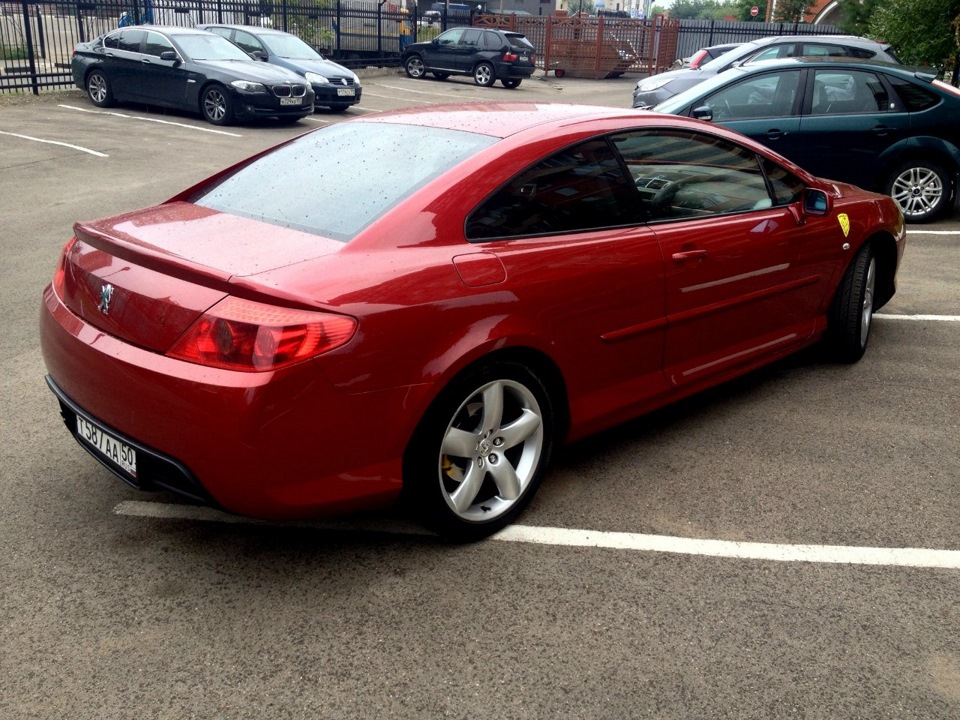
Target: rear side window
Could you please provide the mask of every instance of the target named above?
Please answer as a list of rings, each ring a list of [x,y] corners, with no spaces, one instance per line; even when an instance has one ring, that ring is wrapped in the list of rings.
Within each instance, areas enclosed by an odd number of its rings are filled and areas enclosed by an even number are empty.
[[[607,141],[601,138],[588,141],[564,150],[521,173],[483,202],[466,220],[466,237],[471,241],[587,231],[632,223],[638,214],[635,191]]]
[[[902,103],[902,108],[907,111],[915,112],[927,109],[939,103],[940,99],[934,92],[918,84],[894,76],[886,76]]]
[[[117,49],[126,51],[139,53],[141,50],[141,43],[145,35],[144,30],[124,30],[119,33],[119,40]]]
[[[813,95],[811,103],[811,115],[831,115],[855,113],[871,113],[884,112],[890,110],[890,99],[886,88],[877,75],[871,72],[856,70],[845,71],[832,69],[815,71]]]

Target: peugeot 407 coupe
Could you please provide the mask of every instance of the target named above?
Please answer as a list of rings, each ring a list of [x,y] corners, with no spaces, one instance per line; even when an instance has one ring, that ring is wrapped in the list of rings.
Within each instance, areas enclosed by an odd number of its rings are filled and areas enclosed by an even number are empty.
[[[892,298],[905,240],[903,217],[891,198],[815,177],[742,135],[694,119],[635,111],[561,105],[496,103],[415,109],[364,117],[308,133],[240,163],[154,207],[76,224],[42,300],[40,337],[50,385],[69,431],[91,455],[126,482],[142,489],[162,488],[234,513],[263,518],[301,518],[404,502],[402,506],[447,537],[480,539],[515,520],[543,480],[557,446],[748,372],[817,342],[840,362],[856,362],[867,348],[873,312]]]

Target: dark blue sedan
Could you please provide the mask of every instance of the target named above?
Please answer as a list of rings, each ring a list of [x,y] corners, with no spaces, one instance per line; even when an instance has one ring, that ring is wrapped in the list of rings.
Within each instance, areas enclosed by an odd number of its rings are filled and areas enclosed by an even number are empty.
[[[937,80],[932,72],[876,61],[818,58],[796,58],[735,67],[656,106],[654,110],[717,122],[763,143],[815,175],[849,183],[891,195],[901,207],[907,222],[927,222],[944,214],[954,201],[960,173],[960,90]]]

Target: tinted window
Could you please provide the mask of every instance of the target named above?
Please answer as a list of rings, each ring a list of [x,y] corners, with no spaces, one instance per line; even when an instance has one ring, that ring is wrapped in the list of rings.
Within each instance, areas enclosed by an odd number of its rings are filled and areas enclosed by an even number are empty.
[[[799,83],[800,70],[788,70],[755,76],[727,87],[707,97],[703,103],[712,109],[714,121],[722,121],[788,115],[792,113]]]
[[[511,46],[521,51],[531,51],[535,48],[525,36],[521,35],[507,34],[506,38]]]
[[[462,34],[461,44],[469,46],[475,46],[479,45],[481,30],[469,29]]]
[[[894,88],[902,104],[900,109],[914,112],[927,109],[939,103],[940,98],[931,90],[915,83],[896,77],[887,75],[887,79]]]
[[[673,220],[768,208],[773,204],[757,156],[751,151],[718,138],[685,131],[648,130],[615,137],[614,142],[632,174],[646,214],[651,220]]]
[[[443,33],[437,37],[437,42],[441,45],[455,45],[459,43],[464,30],[463,28],[454,28]]]
[[[487,49],[499,49],[503,44],[499,35],[494,32],[486,31],[483,33],[482,46]]]
[[[848,49],[843,46],[828,44],[804,43],[802,47],[802,55],[807,56],[849,56]],[[873,54],[871,52],[868,57]]]
[[[883,112],[889,110],[889,96],[883,84],[875,73],[855,70],[815,70],[811,114],[816,115],[827,115],[869,112]]]
[[[169,52],[174,51],[174,48],[168,39],[162,35],[153,31],[147,32],[146,41],[143,51],[147,54],[158,57],[164,52]]]
[[[799,200],[805,187],[804,183],[794,175],[767,158],[762,158],[762,165],[775,196],[776,205],[787,205]]]
[[[517,176],[478,207],[467,220],[466,236],[469,240],[576,232],[620,225],[633,221],[638,215],[638,206],[634,189],[606,140],[598,139],[582,143],[554,155]]]
[[[117,49],[126,51],[139,53],[141,50],[141,43],[145,35],[144,30],[124,30],[119,33],[119,39]]]
[[[104,37],[103,42],[103,46],[107,48],[114,49],[119,49],[120,33],[116,33]]]
[[[198,205],[280,226],[287,227],[346,241],[406,197],[448,169],[495,142],[495,138],[461,131],[387,124],[343,123],[305,136],[249,163],[193,199]]]

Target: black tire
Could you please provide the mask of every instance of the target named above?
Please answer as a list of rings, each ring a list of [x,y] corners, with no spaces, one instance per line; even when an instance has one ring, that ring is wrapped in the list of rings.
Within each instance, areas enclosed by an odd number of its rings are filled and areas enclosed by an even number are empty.
[[[431,74],[438,80],[445,81],[450,77],[450,73],[440,72],[435,71]]]
[[[100,70],[94,70],[87,76],[86,85],[86,90],[91,101],[95,106],[103,108],[112,107],[115,103],[115,101],[110,84],[106,76]]]
[[[944,213],[950,205],[953,194],[953,183],[950,174],[939,164],[923,159],[902,162],[890,173],[884,189],[899,205],[908,223],[924,223],[932,221]]]
[[[523,79],[517,78],[513,79],[501,79],[501,83],[505,88],[510,89],[514,89],[518,87],[521,83]]]
[[[214,84],[206,88],[202,94],[200,104],[200,110],[206,120],[212,124],[220,126],[231,125],[234,119],[234,113],[232,100],[227,90],[222,85]]]
[[[492,64],[485,62],[481,62],[474,68],[473,73],[474,82],[479,86],[486,87],[492,86],[496,81],[496,73]]]
[[[422,59],[419,55],[411,55],[404,63],[404,70],[409,77],[416,79],[423,79],[427,71]]]
[[[554,410],[544,383],[525,366],[512,362],[497,362],[462,375],[442,392],[421,421],[404,457],[404,497],[408,507],[422,522],[448,539],[461,542],[479,540],[505,527],[521,513],[538,488],[550,459],[555,429]]]
[[[826,342],[827,351],[833,360],[844,363],[853,363],[858,361],[865,353],[872,324],[876,283],[877,265],[873,250],[869,244],[863,246],[847,269],[831,305],[828,323]]]
[[[555,77],[559,79],[565,77],[566,73],[565,69],[558,68],[554,70]]]

